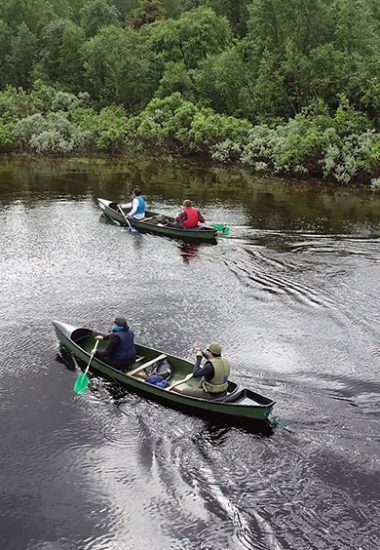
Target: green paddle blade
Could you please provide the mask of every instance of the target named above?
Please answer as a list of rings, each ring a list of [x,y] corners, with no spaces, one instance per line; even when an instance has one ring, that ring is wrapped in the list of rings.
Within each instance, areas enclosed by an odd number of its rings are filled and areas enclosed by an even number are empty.
[[[222,233],[222,235],[228,235],[230,231],[230,229],[229,227],[222,224],[213,224],[213,228]]]
[[[86,373],[81,373],[78,377],[75,383],[74,387],[74,391],[77,395],[81,395],[82,394],[87,390],[89,382],[89,379]]]

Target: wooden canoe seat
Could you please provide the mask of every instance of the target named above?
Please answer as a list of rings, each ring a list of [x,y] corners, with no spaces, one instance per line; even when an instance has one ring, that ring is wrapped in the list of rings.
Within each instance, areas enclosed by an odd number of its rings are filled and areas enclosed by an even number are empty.
[[[167,356],[166,354],[162,354],[147,362],[133,370],[129,372],[127,372],[128,375],[133,376],[139,372],[154,364],[154,363],[163,359],[167,358]]]

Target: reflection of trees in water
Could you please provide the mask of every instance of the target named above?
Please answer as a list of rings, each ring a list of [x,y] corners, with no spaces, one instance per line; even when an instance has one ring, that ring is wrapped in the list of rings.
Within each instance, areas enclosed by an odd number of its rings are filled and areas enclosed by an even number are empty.
[[[292,181],[258,176],[244,168],[220,166],[210,163],[178,160],[155,159],[144,156],[135,156],[118,159],[30,159],[20,158],[4,159],[0,161],[0,199],[3,205],[18,200],[29,207],[48,199],[60,199],[81,200],[91,198],[96,206],[97,196],[123,202],[129,201],[132,189],[139,185],[150,204],[159,201],[178,208],[185,197],[193,200],[198,208],[206,208],[211,206],[219,211],[216,215],[220,216],[228,209],[234,208],[244,216],[244,223],[260,229],[289,229],[318,231],[330,233],[340,233],[351,232],[354,225],[380,225],[380,201],[366,190],[329,187],[310,182]],[[191,246],[183,256],[192,259]]]

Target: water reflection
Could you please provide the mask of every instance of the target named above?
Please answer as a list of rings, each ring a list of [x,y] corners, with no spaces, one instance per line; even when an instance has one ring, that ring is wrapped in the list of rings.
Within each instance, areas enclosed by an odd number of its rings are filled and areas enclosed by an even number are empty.
[[[62,199],[74,201],[91,198],[95,206],[97,197],[104,197],[123,203],[137,184],[154,210],[167,210],[168,214],[175,215],[186,196],[194,197],[209,223],[224,223],[238,226],[243,223],[255,228],[266,229],[317,231],[338,234],[351,233],[357,225],[378,230],[380,215],[380,197],[366,189],[347,190],[318,185],[312,182],[288,182],[274,178],[269,179],[259,177],[242,168],[209,166],[180,161],[168,161],[134,157],[114,160],[36,160],[17,158],[0,161],[0,203],[5,206],[16,199],[31,207],[41,200],[53,200]],[[231,236],[235,233],[232,227]]]
[[[200,243],[182,242],[179,247],[180,249],[180,253],[184,263],[189,264],[197,259],[200,245]]]
[[[0,523],[3,548],[136,548],[221,549],[321,548],[378,550],[378,498],[379,414],[379,243],[380,199],[364,191],[332,190],[253,177],[248,171],[136,158],[123,161],[31,161],[22,159],[0,162],[1,281],[0,306],[0,394],[2,407],[0,503],[3,513]],[[51,327],[51,319],[107,330],[110,317],[125,311],[139,341],[189,359],[194,340],[223,342],[233,365],[233,379],[277,401],[274,411],[280,425],[262,434],[194,417],[153,403],[99,377],[91,378],[91,390],[79,398],[72,395],[76,374],[55,363],[56,340]],[[230,236],[214,245],[195,245],[153,235],[135,237],[119,227],[98,224],[97,196],[123,201],[138,182],[155,210],[174,215],[185,197],[194,196],[210,224],[223,222],[231,226]]]

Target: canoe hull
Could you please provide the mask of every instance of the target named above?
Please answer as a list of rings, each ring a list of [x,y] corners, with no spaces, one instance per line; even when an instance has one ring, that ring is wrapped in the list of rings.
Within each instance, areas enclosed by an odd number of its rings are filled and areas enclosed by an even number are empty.
[[[169,227],[163,225],[154,225],[144,221],[131,218],[129,221],[132,227],[143,233],[149,233],[187,241],[209,242],[210,243],[216,244],[216,238],[218,233],[214,228],[193,229],[195,230]],[[127,226],[125,218],[119,211],[115,210],[116,203],[103,199],[98,199],[99,205],[106,217],[116,223],[123,226]],[[160,214],[150,211],[146,211],[146,218]],[[171,222],[175,222],[174,218],[164,215]]]
[[[106,377],[117,381],[129,390],[144,396],[148,399],[154,400],[181,411],[202,416],[231,425],[243,425],[248,427],[249,423],[266,422],[275,402],[268,399],[250,390],[240,388],[234,384],[237,394],[242,395],[242,392],[247,392],[247,405],[244,405],[245,398],[237,404],[233,402],[210,401],[183,395],[179,393],[165,390],[156,386],[145,383],[144,381],[117,370],[94,357],[89,370],[97,372]],[[94,333],[88,329],[80,329],[55,321],[53,323],[58,340],[61,346],[83,364],[87,364],[90,356],[91,348],[94,343]],[[192,364],[180,358],[167,354],[170,363],[175,366],[177,376],[181,379],[192,370]],[[136,344],[137,353],[144,356],[144,361],[152,359],[163,353],[151,348]],[[85,349],[75,341],[81,335],[80,330],[85,338],[87,333],[88,344]],[[248,399],[251,394],[258,400],[263,401],[252,405],[252,399]]]

